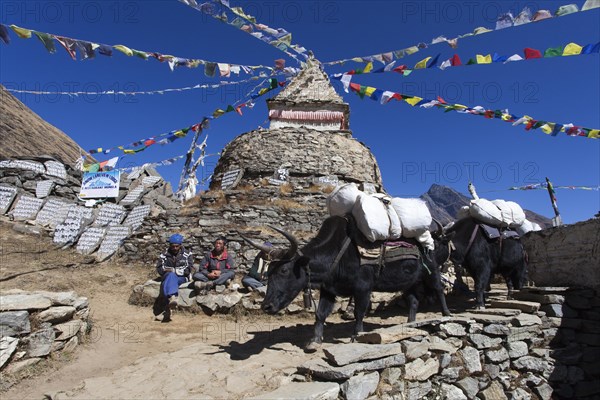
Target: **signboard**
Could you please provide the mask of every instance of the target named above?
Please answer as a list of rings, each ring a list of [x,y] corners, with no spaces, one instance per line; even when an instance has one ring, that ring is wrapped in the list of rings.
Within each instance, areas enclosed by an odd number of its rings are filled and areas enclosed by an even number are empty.
[[[287,182],[289,175],[289,171],[284,168],[280,168],[274,173],[273,178],[269,178],[269,183],[275,185],[281,185],[287,183]]]
[[[241,178],[242,170],[240,169],[233,169],[235,170],[226,171],[228,172],[224,173],[221,181],[221,189],[224,190],[229,189],[235,187]]]
[[[89,172],[84,173],[79,197],[83,199],[90,198],[97,198],[118,197],[119,193],[120,173],[117,169],[112,171],[91,173]]]

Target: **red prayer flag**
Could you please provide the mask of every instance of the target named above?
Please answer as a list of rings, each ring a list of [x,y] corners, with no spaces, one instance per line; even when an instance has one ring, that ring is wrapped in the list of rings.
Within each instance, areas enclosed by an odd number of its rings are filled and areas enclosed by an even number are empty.
[[[462,64],[462,63],[458,55],[455,54],[450,60],[452,66],[461,66]]]
[[[529,48],[525,48],[524,51],[525,59],[531,59],[538,58],[542,58],[542,55],[540,51],[535,49]]]

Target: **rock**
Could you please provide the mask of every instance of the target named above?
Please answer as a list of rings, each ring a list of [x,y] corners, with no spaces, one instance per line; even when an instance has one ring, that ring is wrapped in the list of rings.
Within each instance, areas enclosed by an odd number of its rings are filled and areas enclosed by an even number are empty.
[[[81,328],[84,323],[80,319],[76,319],[60,324],[53,326],[59,333],[55,340],[63,341],[67,340],[76,335],[80,332]]]
[[[402,344],[403,350],[407,360],[411,361],[418,358],[427,353],[429,347],[428,343],[418,342],[420,343],[407,341],[403,341]]]
[[[448,354],[444,353],[446,354],[441,354],[439,359],[440,361],[440,366],[442,369],[447,367],[450,363],[451,362],[451,358],[450,354]]]
[[[56,307],[52,307],[48,309],[43,311],[36,315],[37,320],[41,322],[49,322],[54,324],[66,321],[72,318],[76,310],[74,306],[58,306]]]
[[[357,362],[368,360],[378,359],[397,354],[402,353],[402,345],[398,343],[375,345],[360,343],[351,343],[347,344],[341,344],[328,347],[323,349],[326,357],[337,366],[341,366]]]
[[[548,367],[548,362],[544,360],[535,357],[529,356],[524,356],[513,361],[512,364],[515,369],[520,370],[535,372],[541,373],[545,371]]]
[[[368,332],[364,332],[359,334],[356,340],[361,343],[369,343],[376,344],[393,343],[405,339],[417,336],[427,336],[429,332],[405,326],[403,325],[396,325],[388,328],[381,328]]]
[[[542,321],[538,316],[530,314],[520,314],[512,319],[511,322],[513,325],[519,327],[535,325],[541,325]]]
[[[472,347],[466,347],[458,352],[458,353],[462,358],[464,362],[465,367],[469,373],[478,372],[482,371],[482,367],[478,350]]]
[[[445,324],[441,324],[439,327],[440,330],[445,333],[449,336],[462,337],[466,335],[466,332],[463,326],[457,323],[447,323]]]
[[[38,291],[33,292],[33,294],[38,294],[43,296],[47,298],[51,301],[53,306],[73,306],[77,300],[77,296],[75,292],[71,291],[67,292],[60,292]]]
[[[531,396],[528,392],[521,388],[516,388],[515,390],[508,392],[507,391],[508,399],[511,400],[530,400]]]
[[[506,325],[496,324],[491,324],[484,327],[483,330],[486,334],[497,336],[504,336],[508,335],[510,331],[508,327]],[[540,319],[540,323],[541,325],[541,321]]]
[[[499,366],[494,364],[489,363],[485,364],[484,364],[483,368],[485,372],[486,372],[491,380],[493,380],[497,378],[501,370]]]
[[[493,380],[490,385],[484,390],[480,393],[480,397],[484,400],[507,400],[507,396],[505,394],[501,384]]]
[[[195,296],[196,298],[195,293],[193,289],[189,289],[185,288],[187,289],[179,289],[177,300],[177,305],[182,308],[188,308],[194,305],[196,301]]]
[[[0,296],[0,311],[36,310],[43,310],[51,307],[52,303],[48,298],[38,294],[16,294],[10,295]]]
[[[462,390],[455,386],[446,383],[442,383],[441,386],[441,394],[443,399],[450,400],[466,400],[468,399],[465,395]]]
[[[494,347],[498,345],[502,342],[502,338],[491,338],[485,335],[479,334],[470,334],[469,337],[470,341],[474,344],[477,349],[484,349]]]
[[[23,360],[10,363],[7,367],[5,371],[6,373],[15,374],[27,368],[35,365],[39,363],[42,359],[43,358],[39,358],[35,357],[34,358],[30,358]]]
[[[506,344],[508,352],[509,352],[509,356],[511,359],[518,358],[519,358],[528,354],[528,347],[526,343],[522,341],[516,341],[514,342],[510,342]]]
[[[84,308],[88,308],[89,306],[89,301],[87,297],[78,297],[73,304],[73,305],[78,311]]]
[[[435,352],[443,352],[453,354],[459,349],[446,341],[434,336],[430,336],[429,341],[428,350]]]
[[[544,311],[548,317],[571,318],[578,318],[578,313],[570,307],[565,304],[559,305],[561,304],[549,304],[541,307],[541,311]]]
[[[340,367],[332,366],[322,359],[313,359],[301,364],[298,368],[300,373],[310,373],[314,377],[326,380],[343,380],[348,379],[353,376],[356,372],[380,370],[386,368],[399,366],[405,364],[405,356],[402,354],[397,354],[386,358],[359,363],[350,364]]]
[[[316,400],[336,400],[340,391],[340,387],[337,383],[331,382],[294,382],[281,387],[274,391],[262,394],[258,396],[249,397],[248,400],[269,400],[274,399],[291,400],[295,399]]]
[[[0,338],[0,369],[3,368],[15,351],[19,342],[19,339],[12,337],[8,336]]]
[[[439,364],[438,360],[434,358],[429,358],[426,362],[419,358],[405,365],[405,370],[404,379],[415,381],[424,381],[428,379],[432,376],[438,373],[439,368]]]
[[[381,381],[387,384],[394,385],[397,381],[401,380],[401,377],[403,373],[402,369],[399,367],[390,367],[384,369],[381,374]]]
[[[464,378],[457,382],[456,381],[456,386],[460,388],[466,395],[469,399],[473,399],[479,391],[479,385],[477,380],[469,376]]]
[[[509,354],[507,350],[503,347],[498,348],[500,349],[492,350],[486,350],[485,354],[488,360],[493,363],[500,363],[504,361],[509,359]]]
[[[541,400],[550,400],[552,397],[553,389],[550,385],[546,383],[542,383],[542,384],[533,388],[534,393],[538,395]]]
[[[406,395],[407,400],[417,400],[425,398],[430,393],[432,389],[432,385],[430,381],[426,381],[422,382],[408,382],[407,397]]]
[[[519,315],[521,311],[517,309],[503,308],[485,308],[487,309],[479,310],[469,310],[470,313],[475,314],[487,314],[492,315],[503,316],[507,317]]]
[[[341,385],[341,390],[345,399],[352,400],[361,400],[365,399],[376,391],[379,383],[379,372],[374,372],[366,374],[361,373],[352,377]]]
[[[79,343],[79,338],[76,336],[74,336],[66,342],[64,347],[62,351],[65,352],[70,352],[74,351]]]
[[[449,368],[443,368],[440,375],[446,379],[446,380],[451,382],[456,380],[458,379],[463,368],[459,367],[453,367]]]
[[[232,307],[236,304],[242,300],[242,294],[238,293],[231,293],[223,295],[212,293],[207,294],[209,295],[197,296],[195,301],[201,306],[207,309],[212,312],[218,311],[222,312],[226,312]]]
[[[16,336],[29,333],[31,328],[29,318],[29,313],[26,311],[12,311],[10,312],[4,312],[0,313],[0,337],[11,336]]]
[[[50,353],[52,345],[55,339],[55,332],[53,328],[44,328],[46,329],[39,330],[33,333],[26,338],[28,343],[27,352],[28,357],[42,357],[47,355]]]

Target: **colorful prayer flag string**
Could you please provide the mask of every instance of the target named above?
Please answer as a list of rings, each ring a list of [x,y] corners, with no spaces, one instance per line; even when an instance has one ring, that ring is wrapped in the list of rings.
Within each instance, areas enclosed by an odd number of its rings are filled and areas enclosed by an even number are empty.
[[[178,67],[196,68],[200,65],[204,65],[205,71],[205,75],[209,77],[215,77],[218,71],[220,77],[230,77],[232,73],[238,75],[242,72],[252,75],[254,71],[263,69],[271,71],[283,69],[280,64],[273,67],[261,65],[244,65],[185,58],[153,52],[137,50],[121,44],[115,45],[100,44],[84,40],[70,38],[49,33],[40,32],[14,25],[9,26],[20,38],[28,39],[35,35],[42,43],[49,53],[53,54],[56,53],[55,40],[65,49],[73,60],[77,60],[77,52],[82,60],[95,58],[97,52],[102,55],[107,56],[112,56],[113,50],[117,50],[122,53],[128,56],[135,56],[145,60],[149,58],[154,58],[161,62],[167,62],[172,71]],[[5,44],[9,44],[10,40],[7,27],[4,25],[0,24],[0,38]]]
[[[474,57],[470,58],[466,64],[463,64],[459,56],[455,55],[444,61],[439,65],[439,69],[444,70],[451,67],[500,63],[506,64],[510,62],[565,56],[588,55],[600,52],[600,42],[580,46],[576,43],[572,43],[562,46],[547,48],[543,53],[537,49],[527,48],[523,49],[524,58],[517,54],[510,56],[501,56],[496,53],[485,55],[478,54]],[[378,69],[373,69],[373,63],[369,62],[365,68],[361,69],[351,70],[342,74],[335,74],[336,76],[341,75],[355,75],[371,73],[377,73],[396,72],[403,76],[407,76],[415,70],[432,68],[438,65],[439,55],[435,57],[428,57],[420,61],[411,69],[405,65],[395,66],[396,60]]]
[[[444,36],[440,36],[432,39],[430,43],[421,43],[405,48],[367,56],[347,58],[323,63],[325,65],[332,65],[343,64],[350,61],[362,63],[366,63],[378,61],[384,64],[388,64],[394,60],[402,58],[415,53],[430,46],[445,42],[453,48],[458,48],[458,40],[467,37],[474,36],[494,31],[518,26],[532,22],[537,22],[556,17],[560,17],[578,12],[583,12],[600,7],[600,1],[596,0],[587,0],[580,9],[574,4],[560,6],[552,15],[549,10],[538,10],[534,15],[527,6],[515,17],[510,13],[506,13],[499,16],[494,29],[490,29],[482,27],[475,28],[472,32],[460,35],[453,39],[448,39]]]
[[[128,96],[145,95],[161,95],[173,92],[181,92],[193,90],[198,90],[210,88],[217,88],[229,85],[237,85],[267,78],[269,77],[261,71],[261,74],[257,76],[253,76],[247,79],[239,81],[223,81],[217,84],[206,84],[202,85],[198,84],[194,86],[179,88],[172,88],[148,91],[118,91],[110,90],[98,92],[93,92],[77,91],[73,92],[55,91],[43,91],[29,90],[13,89],[6,86],[6,90],[13,93],[23,94],[44,95],[65,95],[73,97],[84,96],[120,95]]]
[[[440,97],[435,100],[420,98],[422,97],[407,95],[390,91],[385,91],[374,87],[366,86],[355,83],[349,83],[348,87],[362,98],[366,96],[383,104],[387,103],[393,99],[400,101],[404,101],[412,106],[419,106],[423,108],[431,108],[433,107],[442,108],[447,112],[453,111],[464,114],[476,115],[483,116],[487,119],[500,119],[506,122],[511,122],[513,126],[525,124],[525,130],[540,129],[545,133],[552,136],[557,136],[560,132],[564,132],[569,136],[578,136],[596,139],[600,136],[600,129],[592,129],[570,124],[561,124],[542,120],[538,120],[526,115],[520,117],[509,113],[508,110],[490,110],[480,106],[470,107],[459,104],[449,104]],[[343,77],[334,77],[334,79],[340,79]]]
[[[542,183],[531,184],[523,186],[514,186],[507,189],[508,190],[545,190],[548,188],[548,184],[545,182],[540,182]],[[552,185],[553,189],[560,189],[577,190],[596,191],[600,191],[600,186],[577,186],[573,185],[567,186],[558,186]]]
[[[245,32],[258,39],[276,48],[285,53],[299,62],[297,55],[299,55],[305,59],[309,58],[304,47],[297,45],[291,43],[292,37],[291,33],[282,28],[272,28],[264,24],[257,22],[255,17],[246,14],[241,7],[229,7],[229,0],[212,0],[199,4],[194,0],[178,0],[181,2],[205,14]],[[234,18],[230,21],[230,17]]]

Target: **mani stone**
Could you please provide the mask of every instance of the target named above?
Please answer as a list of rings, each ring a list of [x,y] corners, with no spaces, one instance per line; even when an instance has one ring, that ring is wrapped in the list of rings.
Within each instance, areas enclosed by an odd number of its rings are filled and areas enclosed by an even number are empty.
[[[142,179],[142,185],[145,187],[152,187],[157,183],[161,181],[163,179],[159,176],[147,176]]]
[[[127,195],[120,201],[120,204],[125,205],[129,205],[135,203],[140,197],[145,189],[143,185],[140,185],[129,191]]]
[[[118,225],[122,222],[126,215],[126,211],[124,207],[116,204],[107,203],[102,206],[99,211],[98,215],[95,220],[93,225],[99,227]]]
[[[88,227],[82,234],[79,239],[77,243],[76,251],[81,254],[88,255],[92,253],[97,249],[101,242],[104,237],[106,229],[97,227]]]
[[[151,209],[151,205],[141,205],[133,208],[124,221],[122,225],[130,226],[133,231],[137,230],[142,224],[144,219],[147,217]]]
[[[17,201],[15,206],[9,214],[12,215],[15,220],[33,220],[36,216],[40,209],[44,201],[31,196],[21,196]]]
[[[67,178],[67,173],[65,167],[62,163],[55,161],[49,160],[51,161],[46,161],[44,164],[46,168],[46,175],[53,176],[66,180]]]
[[[97,261],[104,261],[115,253],[119,248],[124,240],[130,233],[130,227],[126,226],[112,226],[108,228],[106,235],[103,240],[97,253]]]
[[[5,214],[9,209],[15,197],[17,192],[17,188],[10,186],[0,185],[0,214]]]
[[[37,182],[36,189],[36,197],[42,199],[40,198],[44,198],[48,197],[54,186],[54,182],[50,180],[44,180],[46,181],[41,181]]]
[[[4,161],[0,161],[0,168],[15,169],[21,169],[35,172],[43,175],[46,171],[44,165],[38,162],[22,160],[6,160]]]
[[[69,204],[62,200],[54,198],[48,198],[37,215],[35,222],[39,225],[44,226],[48,225],[52,228],[54,228],[65,220],[67,215],[68,211]]]

